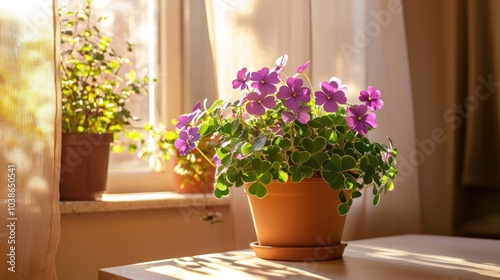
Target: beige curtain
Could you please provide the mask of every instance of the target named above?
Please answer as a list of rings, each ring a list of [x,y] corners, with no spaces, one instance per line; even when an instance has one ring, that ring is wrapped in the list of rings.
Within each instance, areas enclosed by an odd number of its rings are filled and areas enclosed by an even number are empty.
[[[463,8],[466,12],[467,26],[467,32],[462,34],[468,42],[462,46],[466,49],[466,59],[464,66],[466,78],[461,84],[466,84],[458,94],[457,99],[461,104],[465,113],[464,117],[465,131],[465,144],[462,182],[465,186],[494,188],[500,190],[500,98],[497,91],[500,85],[500,19],[497,14],[500,9],[500,1],[481,0],[479,1],[467,1]]]
[[[454,0],[435,1],[431,0],[421,1],[404,1],[405,22],[407,33],[407,42],[411,68],[413,99],[415,110],[416,133],[418,149],[415,154],[419,156],[418,165],[421,201],[422,221],[423,233],[451,235],[453,225],[454,189],[458,182],[456,178],[458,158],[456,154],[458,150],[456,131],[449,122],[444,119],[444,112],[451,109],[456,100],[456,93],[460,86],[457,82],[458,74],[461,70],[459,59],[463,55],[457,45],[463,43],[458,39],[464,30],[457,18],[459,14],[459,2]]]
[[[60,233],[59,224],[59,200],[58,187],[59,175],[60,101],[57,93],[58,53],[56,2],[48,0],[24,0],[15,2],[5,1],[0,2],[0,176],[1,183],[0,194],[0,241],[0,279],[56,279],[55,258]]]
[[[286,0],[260,1],[240,0],[205,0],[219,93],[221,97],[230,97],[232,92],[231,82],[236,72],[244,66],[250,69],[273,64],[276,58],[284,54],[289,54],[289,66],[292,70],[307,60],[311,60],[310,74],[315,85],[336,75],[351,87],[350,101],[363,88],[372,85],[382,90],[385,107],[377,116],[379,128],[370,135],[374,139],[385,141],[389,135],[399,149],[401,175],[394,192],[384,197],[380,205],[374,209],[369,191],[362,199],[357,200],[347,219],[345,234],[346,240],[386,235],[407,233],[420,231],[420,208],[417,167],[412,164],[411,154],[415,149],[415,141],[412,97],[411,92],[402,5],[400,1],[376,1]],[[249,241],[255,240],[248,212],[244,213],[245,197],[238,193],[233,196],[233,212],[235,224],[235,247],[247,247]]]
[[[417,151],[423,158],[418,166],[422,204],[423,231],[427,233],[485,236],[494,236],[489,233],[496,228],[496,237],[500,236],[498,224],[500,220],[500,208],[498,207],[500,179],[500,100],[498,96],[500,56],[498,52],[500,45],[500,20],[495,14],[500,8],[499,1],[477,0],[445,0],[441,1],[427,0],[416,1],[406,0],[404,6],[412,80],[413,98],[416,109],[415,113],[417,141]],[[472,226],[472,232],[467,227]]]

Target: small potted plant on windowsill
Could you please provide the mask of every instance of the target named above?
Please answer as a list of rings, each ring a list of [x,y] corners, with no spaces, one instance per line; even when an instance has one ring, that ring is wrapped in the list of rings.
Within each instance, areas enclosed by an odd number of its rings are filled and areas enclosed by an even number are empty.
[[[209,107],[199,108],[188,114],[179,117],[177,125],[181,130],[175,144],[181,154],[186,155],[194,151],[200,152],[197,145],[200,138],[215,135],[220,140],[215,147],[216,181],[213,195],[219,198],[228,195],[231,188],[245,186],[251,208],[258,240],[250,245],[259,257],[283,260],[321,260],[341,257],[346,244],[340,241],[345,219],[354,199],[362,195],[361,190],[371,187],[374,195],[373,204],[378,205],[381,196],[394,188],[393,180],[398,172],[395,166],[397,153],[389,139],[389,146],[368,140],[366,134],[378,125],[373,111],[383,108],[380,91],[371,86],[360,92],[358,104],[349,104],[345,95],[347,87],[337,76],[322,82],[316,91],[305,72],[309,62],[298,67],[296,72],[289,76],[284,69],[288,58],[286,55],[277,59],[275,68],[270,69],[266,67],[254,72],[248,72],[246,68],[241,69],[233,83],[233,88],[242,90],[242,97],[229,103],[218,99]]]
[[[147,76],[140,80],[136,76],[132,63],[126,56],[133,51],[133,45],[127,43],[128,53],[124,55],[117,53],[111,45],[112,39],[101,32],[97,25],[106,18],[100,17],[92,24],[91,9],[92,0],[87,0],[86,5],[74,11],[67,11],[59,10],[61,21],[61,74],[62,100],[62,145],[60,194],[61,200],[91,200],[98,199],[105,190],[108,166],[110,143],[116,140],[118,133],[124,132],[127,137],[134,139],[141,136],[133,131],[127,131],[127,126],[137,119],[131,113],[127,107],[127,103],[131,94],[147,94],[149,81]],[[115,145],[114,149],[119,150],[119,145]],[[133,144],[130,149],[135,149]]]
[[[166,166],[172,166],[169,164],[174,163],[173,174],[173,182],[176,192],[186,194],[204,194],[205,209],[205,213],[201,216],[201,220],[213,223],[223,222],[222,213],[211,211],[206,195],[214,191],[215,167],[211,160],[213,158],[218,140],[210,135],[200,139],[198,147],[200,152],[195,151],[186,155],[181,155],[179,151],[175,148],[175,142],[179,136],[179,130],[169,130],[164,124],[152,125],[146,122],[143,129],[149,133],[148,140],[142,139],[137,139],[137,146],[141,147],[138,153],[138,157],[148,159],[152,158],[154,161],[154,170],[157,172],[168,172]]]
[[[201,152],[194,152],[187,155],[181,155],[174,145],[176,140],[180,136],[177,130],[169,130],[165,125],[161,124],[154,126],[150,124],[145,124],[144,130],[148,132],[152,142],[148,141],[144,141],[140,144],[141,148],[138,154],[138,158],[148,158],[152,157],[154,160],[154,170],[158,172],[165,172],[165,168],[167,161],[173,161],[175,165],[173,170],[175,175],[174,184],[178,193],[211,193],[213,190],[215,171],[215,167],[210,160],[214,155],[217,142],[214,138],[208,136],[200,140],[199,148]]]

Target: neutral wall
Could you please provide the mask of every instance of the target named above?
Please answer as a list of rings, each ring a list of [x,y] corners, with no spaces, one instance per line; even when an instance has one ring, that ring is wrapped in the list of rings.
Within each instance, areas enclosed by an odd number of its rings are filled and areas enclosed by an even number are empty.
[[[198,219],[203,213],[203,208],[179,208],[155,210],[76,214],[61,214],[61,236],[56,261],[58,280],[90,280],[97,279],[97,272],[99,268],[110,267],[177,257],[187,256],[206,253],[227,251],[231,249],[232,237],[232,224],[228,206],[211,209],[223,213],[226,222],[213,224],[201,221]]]

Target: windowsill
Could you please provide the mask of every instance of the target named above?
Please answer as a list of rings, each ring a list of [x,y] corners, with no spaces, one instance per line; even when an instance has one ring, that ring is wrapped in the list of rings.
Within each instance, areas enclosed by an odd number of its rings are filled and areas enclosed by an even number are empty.
[[[93,213],[104,212],[146,210],[191,207],[205,207],[205,194],[183,194],[172,192],[158,192],[154,193],[138,193],[116,194],[104,194],[101,201],[60,201],[60,214],[66,214]],[[229,198],[217,199],[211,193],[207,193],[206,196],[208,206],[224,206],[229,205]]]

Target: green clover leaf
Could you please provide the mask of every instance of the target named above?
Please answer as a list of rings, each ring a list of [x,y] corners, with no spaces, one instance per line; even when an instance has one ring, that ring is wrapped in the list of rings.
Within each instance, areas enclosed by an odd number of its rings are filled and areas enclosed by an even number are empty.
[[[258,176],[259,176],[267,172],[271,169],[272,165],[271,162],[263,160],[257,158],[253,160],[251,164],[253,169],[257,175]]]
[[[263,198],[267,193],[267,188],[259,182],[255,182],[248,188],[248,192],[249,194],[257,196],[259,198]]]

